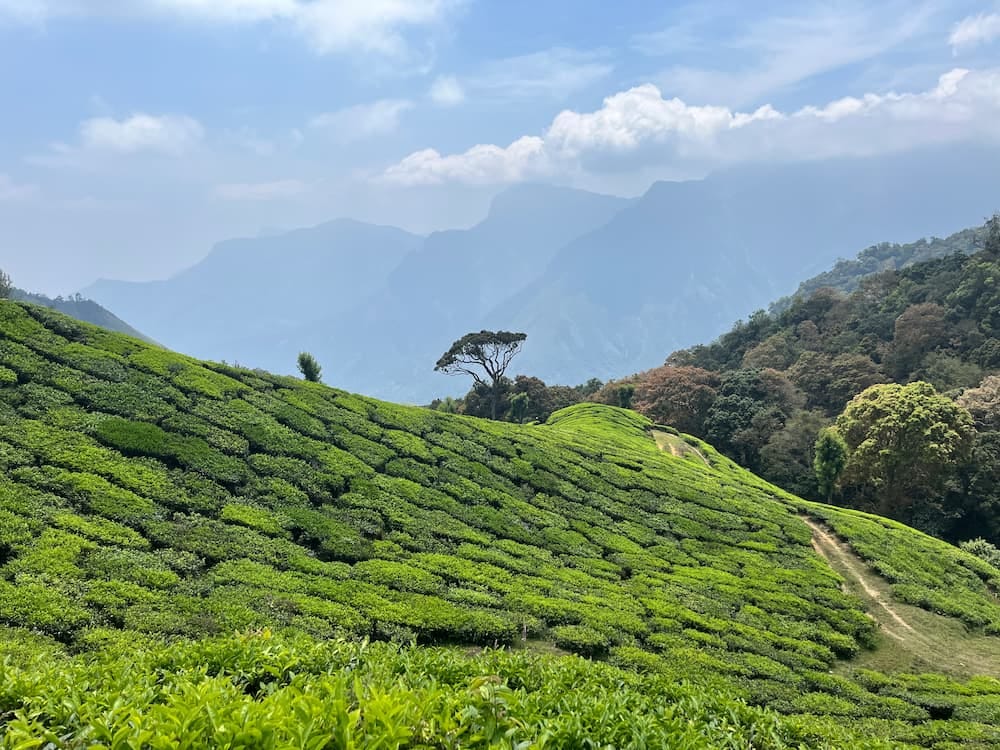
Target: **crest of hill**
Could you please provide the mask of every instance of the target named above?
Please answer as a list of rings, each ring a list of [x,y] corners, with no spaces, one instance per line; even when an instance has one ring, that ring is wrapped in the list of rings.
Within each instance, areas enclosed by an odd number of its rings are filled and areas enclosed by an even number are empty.
[[[147,341],[153,342],[137,330],[94,301],[77,295],[67,299],[62,297],[51,298],[47,296],[15,289],[11,297],[16,300],[51,308],[59,312],[81,321]]]
[[[880,243],[864,250],[851,260],[841,259],[832,268],[801,283],[794,294],[774,302],[769,309],[772,314],[780,313],[789,308],[795,299],[807,299],[820,289],[828,288],[849,294],[857,290],[863,279],[884,271],[896,271],[916,264],[957,254],[971,255],[982,248],[985,231],[983,227],[975,227],[956,232],[943,239],[938,237],[924,238],[912,243]]]
[[[648,419],[623,410],[588,403],[556,413],[547,424],[511,425],[399,406],[288,378],[193,359],[78,322],[42,307],[2,302],[0,320],[0,623],[27,663],[43,648],[29,630],[53,640],[47,648],[95,649],[106,659],[130,659],[123,645],[165,638],[205,639],[272,627],[301,638],[417,642],[406,669],[418,669],[422,645],[532,645],[610,661],[622,671],[622,690],[655,689],[635,682],[635,670],[661,676],[657,689],[680,680],[715,695],[782,713],[780,737],[766,747],[840,745],[864,738],[894,746],[989,746],[1000,741],[1000,681],[981,677],[963,683],[942,675],[907,677],[861,672],[830,673],[876,642],[860,600],[841,590],[842,580],[813,549],[803,513],[821,518],[892,578],[894,597],[938,611],[979,634],[1000,632],[999,571],[974,557],[898,524],[805,503],[755,477],[691,437],[704,461],[672,457],[657,448]],[[41,701],[14,672],[0,670],[0,694]],[[275,652],[256,642],[216,647],[255,654]],[[571,667],[549,656],[553,681]],[[704,729],[714,720],[687,706]],[[239,700],[266,700],[248,687]],[[507,668],[535,669],[521,659]],[[144,665],[161,656],[135,656]],[[613,679],[598,669],[592,680]]]

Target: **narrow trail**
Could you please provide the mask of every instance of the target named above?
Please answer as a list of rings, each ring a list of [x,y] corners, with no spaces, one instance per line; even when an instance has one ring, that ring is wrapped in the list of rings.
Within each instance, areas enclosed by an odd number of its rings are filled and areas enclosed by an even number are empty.
[[[668,452],[672,455],[679,458],[683,458],[688,455],[695,455],[707,466],[711,466],[710,462],[698,448],[689,444],[679,437],[659,430],[652,430],[651,433],[657,445],[661,451]]]
[[[898,630],[900,627],[908,631],[911,637],[919,637],[915,628],[908,622],[886,601],[885,592],[880,590],[877,577],[859,557],[847,546],[826,529],[810,519],[804,518],[804,522],[809,526],[812,532],[812,544],[817,553],[825,559],[834,569],[859,586],[866,596],[869,604],[874,606],[869,608],[869,614],[876,620],[887,635],[901,641],[906,640]]]
[[[854,666],[870,666],[887,671],[910,671],[928,669],[958,676],[988,675],[1000,677],[1000,639],[968,631],[960,621],[894,601],[890,583],[880,576],[844,542],[827,527],[807,517],[801,517],[812,532],[812,548],[838,573],[845,579],[845,588],[863,601],[868,615],[879,625],[879,633],[884,635],[873,652],[862,653],[853,662]]]

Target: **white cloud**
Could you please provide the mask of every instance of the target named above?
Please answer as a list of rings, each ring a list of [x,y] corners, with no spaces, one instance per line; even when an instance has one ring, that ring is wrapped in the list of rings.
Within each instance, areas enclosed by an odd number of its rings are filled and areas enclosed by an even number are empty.
[[[493,145],[477,145],[461,154],[444,156],[432,148],[413,153],[384,172],[383,179],[387,182],[403,185],[434,184],[453,182],[472,184],[489,184],[522,181],[549,171],[545,162],[545,143],[542,138],[526,136],[519,139],[505,148]]]
[[[188,116],[176,115],[155,116],[143,113],[138,113],[122,120],[106,117],[93,118],[82,123],[80,127],[81,143],[84,149],[129,154],[146,151],[176,155],[187,151],[201,140],[205,131],[198,121]]]
[[[406,30],[431,27],[444,21],[450,13],[461,6],[465,0],[128,0],[0,0],[0,18],[37,23],[56,18],[88,16],[176,18],[184,21],[241,25],[272,23],[284,25],[307,40],[318,53],[328,53],[361,50],[393,56],[404,56],[408,48],[405,36]]]
[[[324,113],[313,118],[309,124],[311,128],[324,131],[337,141],[350,142],[393,132],[398,128],[402,114],[413,106],[412,101],[401,99],[384,99],[369,103],[356,105],[332,112]]]
[[[956,53],[961,49],[988,43],[1000,38],[1000,13],[990,14],[982,13],[975,16],[970,16],[957,23],[949,37],[949,43]]]
[[[926,92],[871,94],[858,98],[850,97],[785,113],[767,105],[744,113],[722,106],[692,106],[677,98],[666,99],[654,84],[641,85],[606,98],[601,108],[593,112],[561,111],[541,137],[523,136],[509,146],[478,145],[461,154],[442,155],[432,149],[416,152],[384,171],[381,179],[398,184],[435,184],[447,182],[501,183],[541,177],[562,178],[583,173],[618,173],[641,166],[684,167],[702,173],[716,166],[760,159],[803,159],[878,153],[929,144],[999,137],[995,124],[1000,116],[1000,70],[978,71],[956,69],[941,76],[937,85]]]
[[[433,83],[429,91],[430,98],[437,104],[441,106],[453,106],[462,102],[465,98],[465,94],[461,85],[454,76],[439,76]]]
[[[302,181],[294,179],[286,179],[268,182],[244,183],[230,183],[218,185],[213,189],[213,195],[217,198],[230,201],[264,201],[290,199],[301,195],[308,191],[309,185]]]
[[[26,184],[19,184],[6,174],[0,173],[0,202],[20,200],[32,197],[38,193],[38,189],[36,185]]]

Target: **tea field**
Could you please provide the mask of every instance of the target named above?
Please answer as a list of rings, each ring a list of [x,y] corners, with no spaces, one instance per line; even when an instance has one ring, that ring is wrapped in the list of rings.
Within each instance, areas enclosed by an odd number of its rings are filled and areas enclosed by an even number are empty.
[[[583,404],[557,413],[545,424],[515,426],[389,404],[286,377],[196,360],[26,304],[0,303],[0,748],[284,747],[668,747],[689,748],[884,747],[1000,747],[1000,673],[885,674],[851,665],[878,642],[875,622],[813,546],[808,516],[848,543],[901,602],[937,613],[984,639],[1000,635],[1000,571],[955,548],[890,521],[800,501],[743,470],[705,444],[618,408]],[[653,429],[686,443],[694,450],[660,450]]]

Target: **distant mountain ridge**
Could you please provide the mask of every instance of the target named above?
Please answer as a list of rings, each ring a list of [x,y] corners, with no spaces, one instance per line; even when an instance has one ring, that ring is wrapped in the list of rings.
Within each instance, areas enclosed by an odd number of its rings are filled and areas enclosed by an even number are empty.
[[[938,237],[924,238],[912,243],[881,243],[863,250],[853,260],[842,259],[837,261],[833,268],[802,282],[794,294],[777,301],[770,306],[771,313],[778,313],[788,308],[794,299],[809,297],[821,288],[831,288],[849,294],[856,290],[864,278],[881,272],[899,270],[921,262],[945,257],[958,253],[969,255],[982,248],[984,227],[975,227],[956,232],[943,239]]]
[[[735,321],[793,291],[801,280],[830,267],[839,256],[887,239],[939,235],[979,222],[997,203],[991,178],[1000,164],[1000,151],[968,150],[923,152],[865,159],[745,166],[695,181],[658,183],[634,201],[544,185],[518,185],[497,196],[483,221],[468,229],[437,232],[423,238],[393,229],[340,220],[308,230],[221,243],[205,261],[167,281],[144,284],[100,282],[84,291],[170,346],[203,357],[292,372],[297,352],[308,349],[323,363],[329,380],[343,387],[401,401],[418,402],[465,389],[432,372],[433,362],[459,335],[485,327],[525,331],[529,341],[515,367],[550,382],[579,383],[591,377],[609,378],[657,365],[671,351],[715,338]]]

